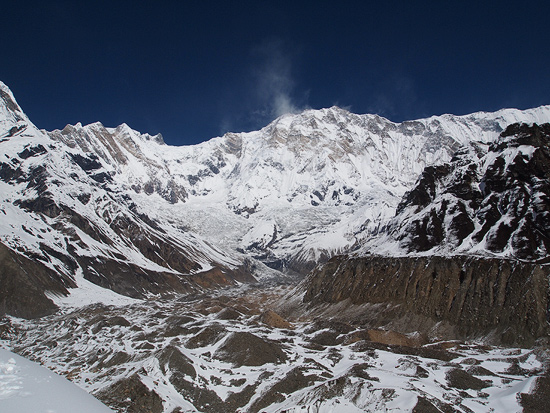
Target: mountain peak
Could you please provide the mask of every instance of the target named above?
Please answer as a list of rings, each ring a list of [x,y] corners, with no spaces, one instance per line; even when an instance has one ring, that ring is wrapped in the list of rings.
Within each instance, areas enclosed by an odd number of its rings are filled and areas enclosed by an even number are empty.
[[[20,132],[31,123],[20,107],[8,86],[1,82],[0,83],[0,137],[8,136],[12,136],[17,133]]]
[[[491,143],[516,117],[527,123],[550,117],[550,107],[525,111],[506,111],[461,117],[449,115],[399,123],[394,123],[380,116],[355,114],[337,106],[323,109],[309,109],[299,114],[284,115],[258,131],[225,135],[196,145],[176,147],[164,145],[161,135],[142,134],[125,123],[111,129],[98,122],[84,126],[79,124],[50,132],[34,131],[35,141],[6,139],[0,142],[10,158],[1,171],[8,185],[15,179],[29,179],[51,198],[42,206],[43,199],[28,201],[29,193],[20,193],[15,185],[9,198],[52,216],[75,213],[72,219],[88,232],[83,216],[96,228],[81,244],[82,254],[95,255],[98,241],[105,256],[122,257],[133,265],[176,270],[175,263],[166,264],[143,243],[171,237],[178,252],[194,248],[203,268],[210,268],[215,263],[230,262],[233,269],[246,259],[264,261],[277,268],[289,268],[302,273],[322,259],[351,250],[372,235],[379,234],[393,216],[404,193],[412,188],[424,168],[450,161],[457,149],[472,142]],[[19,109],[8,88],[3,87],[5,97],[0,106],[14,110],[3,112],[0,121],[10,123],[6,133],[19,124],[12,119]],[[139,252],[119,239],[116,246],[102,236],[103,231],[114,237],[124,238],[129,230],[144,251]],[[26,245],[29,233],[21,229],[20,248],[31,250],[42,242],[38,235]],[[12,227],[0,227],[0,240],[12,237]],[[147,242],[139,232],[156,235]],[[30,217],[24,228],[38,225]],[[7,205],[6,210],[23,214],[15,207]],[[61,230],[53,228],[52,232],[64,239]],[[182,272],[196,271],[190,263]],[[72,231],[74,223],[69,221],[65,230]],[[171,251],[165,249],[160,256],[170,256]],[[184,246],[178,242],[182,239],[191,240]],[[33,233],[42,234],[43,227]]]

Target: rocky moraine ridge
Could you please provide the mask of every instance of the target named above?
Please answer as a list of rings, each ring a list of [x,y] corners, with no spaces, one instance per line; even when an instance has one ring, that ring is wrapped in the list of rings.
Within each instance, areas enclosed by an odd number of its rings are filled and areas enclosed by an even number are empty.
[[[160,137],[141,134],[124,124],[116,128],[79,124],[50,132],[38,130],[26,116],[7,87],[0,83],[0,309],[0,344],[63,374],[119,412],[184,412],[381,411],[540,411],[549,394],[550,310],[550,105],[525,111],[512,110],[459,116],[446,115],[397,124],[375,115],[356,115],[338,108],[285,115],[260,131],[226,135],[191,147],[171,148]]]

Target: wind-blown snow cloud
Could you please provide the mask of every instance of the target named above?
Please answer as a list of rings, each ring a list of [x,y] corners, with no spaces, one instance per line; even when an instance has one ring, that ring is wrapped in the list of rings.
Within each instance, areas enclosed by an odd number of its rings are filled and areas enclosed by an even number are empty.
[[[283,42],[279,40],[273,40],[265,42],[254,50],[254,54],[259,58],[259,64],[254,70],[255,89],[256,97],[260,106],[259,113],[264,116],[277,117],[289,113],[294,113],[300,110],[292,98],[292,93],[294,86],[294,82],[292,78],[292,64],[290,55],[285,51]]]
[[[270,39],[262,42],[250,50],[250,59],[241,95],[228,94],[221,107],[221,114],[219,124],[221,134],[231,130],[235,131],[254,130],[261,128],[274,119],[287,113],[297,113],[307,108],[308,91],[296,93],[297,85],[293,76],[293,63],[296,59],[296,47],[278,39]]]

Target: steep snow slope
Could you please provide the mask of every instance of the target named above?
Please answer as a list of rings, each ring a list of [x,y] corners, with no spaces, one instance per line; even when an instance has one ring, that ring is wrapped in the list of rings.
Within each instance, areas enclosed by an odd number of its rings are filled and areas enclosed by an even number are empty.
[[[398,207],[396,217],[389,223],[386,236],[365,243],[364,250],[385,255],[436,254],[440,255],[457,254],[477,254],[527,260],[547,259],[550,249],[550,123],[540,125],[512,124],[490,145],[475,145],[465,147],[454,156],[451,162],[426,168],[413,189],[407,193]]]
[[[41,366],[8,351],[0,348],[0,410],[7,412],[29,413],[40,412],[72,413],[76,411],[84,413],[108,413],[113,411],[63,377]]]
[[[541,122],[550,120],[550,106],[526,111],[504,110],[494,113],[478,113],[460,117],[447,115],[397,124],[375,115],[357,115],[333,106],[329,109],[309,110],[297,115],[285,115],[259,131],[239,134],[230,133],[195,146],[173,147],[163,144],[161,136],[141,135],[124,124],[114,129],[104,127],[100,124],[68,126],[61,131],[50,132],[51,137],[84,152],[93,154],[116,183],[152,218],[160,222],[170,222],[199,234],[217,245],[246,251],[280,269],[288,266],[303,271],[320,259],[350,249],[358,240],[357,234],[376,234],[392,215],[402,195],[410,189],[425,166],[448,161],[459,147],[472,141],[485,143],[493,141],[507,125],[516,121]]]

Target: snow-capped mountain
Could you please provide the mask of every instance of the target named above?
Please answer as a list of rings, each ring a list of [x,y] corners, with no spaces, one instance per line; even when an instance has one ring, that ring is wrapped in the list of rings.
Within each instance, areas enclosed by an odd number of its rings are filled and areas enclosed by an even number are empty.
[[[144,208],[133,203],[120,184],[112,179],[112,171],[102,164],[93,153],[76,149],[36,128],[22,112],[10,91],[2,84],[0,145],[3,156],[0,162],[0,185],[2,194],[0,232],[2,267],[2,311],[21,316],[41,315],[55,308],[53,302],[68,294],[67,288],[81,287],[85,289],[97,285],[131,297],[139,297],[171,291],[188,292],[201,285],[226,284],[239,280],[253,280],[248,271],[240,269],[243,262],[211,246],[206,240],[174,225],[171,221],[163,222],[161,227],[146,215]],[[45,290],[51,296],[46,299]]]
[[[1,83],[0,118],[0,184],[2,189],[0,241],[9,248],[6,253],[13,262],[20,253],[43,266],[47,278],[57,278],[55,295],[66,295],[69,288],[90,282],[136,298],[167,291],[188,291],[196,287],[250,280],[274,273],[262,263],[279,270],[289,269],[304,273],[319,261],[354,248],[386,226],[404,194],[411,189],[425,167],[449,161],[457,149],[466,144],[489,145],[511,122],[550,122],[550,106],[523,111],[510,109],[464,116],[446,115],[396,124],[376,115],[357,115],[336,107],[283,116],[257,132],[230,133],[194,146],[173,147],[165,144],[161,136],[142,134],[125,125],[108,129],[99,123],[83,126],[79,124],[50,132],[37,129],[19,107],[9,89]]]
[[[283,116],[257,132],[228,134],[191,147],[166,146],[161,136],[142,134],[125,125],[110,129],[98,123],[70,126],[50,132],[37,129],[26,116],[5,84],[0,85],[0,315],[0,346],[37,361],[73,381],[118,412],[143,411],[168,413],[178,411],[276,412],[285,411],[520,411],[540,411],[548,399],[548,266],[540,262],[548,253],[548,127],[550,106],[523,111],[510,109],[464,116],[446,115],[396,124],[376,115],[357,115],[336,107]],[[297,286],[267,283],[294,271],[304,275],[314,264],[347,251],[318,267]],[[6,385],[26,377],[17,371],[24,361],[0,365],[0,381]],[[229,290],[205,288],[241,284]]]
[[[336,256],[310,273],[298,289],[304,291],[303,302],[322,308],[339,308],[339,317],[354,316],[358,306],[366,306],[360,317],[370,325],[404,333],[423,332],[435,336],[531,346],[538,340],[549,338],[550,325],[548,321],[550,268],[548,264],[550,240],[550,123],[539,124],[514,123],[507,127],[496,140],[486,143],[472,141],[458,150],[449,162],[426,167],[411,190],[406,193],[397,207],[396,214],[378,234],[367,234],[357,251],[351,254]]]
[[[541,122],[550,119],[550,108],[544,107],[528,111],[505,110],[493,114],[481,113],[463,117],[445,116],[397,124],[374,115],[356,115],[335,107],[330,109],[306,111],[298,115],[286,115],[259,131],[239,134],[228,134],[196,146],[172,147],[162,143],[162,138],[139,134],[125,125],[113,129],[105,128],[100,124],[68,126],[62,131],[50,132],[50,137],[93,156],[106,174],[138,205],[145,206],[146,214],[160,222],[171,220],[214,243],[246,251],[282,267],[288,265],[297,269],[339,251],[345,251],[356,243],[359,230],[375,233],[392,216],[403,194],[410,189],[425,166],[449,161],[459,147],[472,141],[483,143],[492,142],[507,125],[516,121]],[[157,195],[164,199],[157,203]]]

